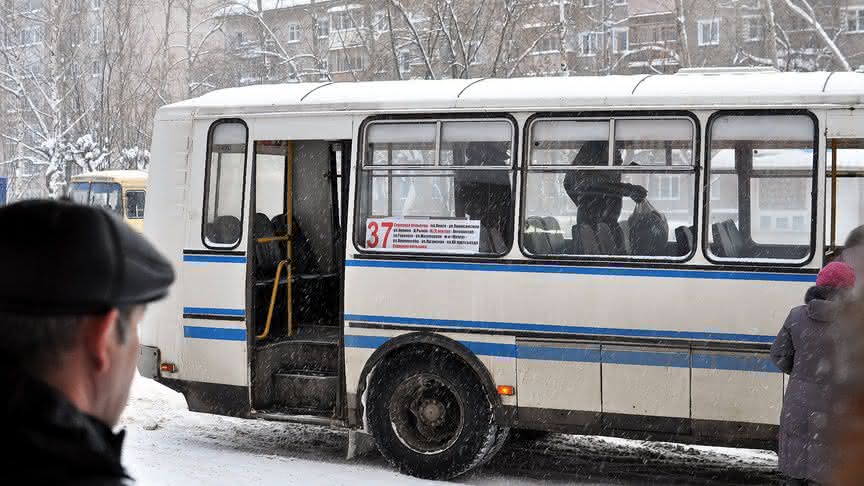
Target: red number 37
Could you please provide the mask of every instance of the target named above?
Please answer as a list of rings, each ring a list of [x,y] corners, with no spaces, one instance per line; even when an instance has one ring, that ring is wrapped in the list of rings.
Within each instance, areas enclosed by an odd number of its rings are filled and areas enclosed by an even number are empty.
[[[375,221],[370,221],[367,225],[367,233],[372,238],[366,240],[367,248],[378,248],[380,243],[382,243],[379,237],[379,223]],[[385,221],[380,223],[380,226],[386,230],[383,238],[383,244],[379,247],[384,248],[387,248],[390,233],[393,227],[394,223]]]

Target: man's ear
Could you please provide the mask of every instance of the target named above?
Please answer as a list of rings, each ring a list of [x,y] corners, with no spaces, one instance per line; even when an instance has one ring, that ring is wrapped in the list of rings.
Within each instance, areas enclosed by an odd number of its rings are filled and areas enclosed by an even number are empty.
[[[103,314],[99,315],[88,316],[83,318],[83,342],[86,353],[98,372],[102,372],[110,366],[111,349],[116,346],[117,337],[116,328],[119,311],[115,308]]]

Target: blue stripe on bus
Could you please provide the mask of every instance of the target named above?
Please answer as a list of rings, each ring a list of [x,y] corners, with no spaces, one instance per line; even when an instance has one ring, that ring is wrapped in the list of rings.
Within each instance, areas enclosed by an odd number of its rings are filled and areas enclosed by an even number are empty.
[[[215,255],[184,255],[183,260],[184,262],[197,263],[238,263],[243,264],[247,263],[247,257],[243,256]]]
[[[517,358],[522,359],[557,361],[567,361],[576,362],[599,363],[601,360],[601,355],[599,347],[596,349],[574,348],[562,348],[546,347],[524,346],[521,345],[517,347]]]
[[[502,322],[418,318],[345,314],[345,320],[372,323],[454,328],[473,328],[518,331],[553,332],[558,333],[591,335],[686,339],[770,343],[774,341],[774,336],[711,332],[681,331],[634,329],[558,325]]]
[[[235,328],[220,328],[193,326],[184,326],[184,337],[196,339],[221,340],[234,341],[246,341],[246,330]]]
[[[775,373],[779,371],[768,358],[761,358],[753,356],[721,355],[708,355],[695,353],[691,356],[688,352],[665,352],[641,350],[606,350],[594,349],[542,347],[468,341],[459,341],[475,354],[486,356],[505,357],[534,360],[561,361],[661,367],[706,369],[763,372]],[[346,348],[376,349],[388,341],[389,337],[345,335],[344,340]]]
[[[184,307],[183,312],[186,314],[208,316],[220,316],[241,317],[245,317],[245,310],[241,309],[217,308],[193,307]]]
[[[384,268],[436,270],[450,270],[473,271],[531,273],[569,274],[603,276],[619,276],[673,278],[766,281],[801,282],[812,283],[816,280],[816,274],[793,274],[758,272],[744,272],[700,270],[593,267],[523,264],[485,263],[436,262],[420,261],[356,260],[347,260],[346,267]]]
[[[741,356],[710,354],[704,354],[694,353],[692,356],[692,368],[739,371],[781,373],[776,366],[771,359],[752,356]]]
[[[683,352],[664,352],[617,350],[601,350],[601,362],[611,364],[651,366],[663,367],[686,368],[690,368],[690,358],[689,353]]]

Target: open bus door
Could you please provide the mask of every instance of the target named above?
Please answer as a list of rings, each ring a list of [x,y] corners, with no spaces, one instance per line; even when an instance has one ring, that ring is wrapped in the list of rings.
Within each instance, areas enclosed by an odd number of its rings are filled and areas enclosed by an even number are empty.
[[[251,223],[249,287],[249,331],[256,337],[252,354],[252,405],[255,410],[266,413],[338,418],[341,413],[342,389],[340,341],[342,328],[340,320],[343,231],[344,197],[343,172],[348,160],[348,141],[333,142],[320,140],[256,141]]]
[[[828,139],[827,144],[826,170],[825,235],[825,264],[841,256],[846,238],[853,229],[864,223],[864,139]]]

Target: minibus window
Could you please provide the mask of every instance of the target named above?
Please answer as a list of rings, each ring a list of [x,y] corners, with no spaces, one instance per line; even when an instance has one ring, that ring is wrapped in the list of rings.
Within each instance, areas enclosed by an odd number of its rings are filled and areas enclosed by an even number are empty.
[[[503,255],[509,250],[512,239],[513,148],[515,131],[510,120],[440,120],[431,122],[372,122],[365,131],[366,148],[360,175],[360,183],[357,230],[355,236],[358,247],[371,251],[380,251],[466,255]]]
[[[804,263],[812,253],[813,231],[813,179],[815,171],[816,128],[814,120],[808,116],[796,114],[769,114],[747,115],[730,114],[715,117],[709,128],[709,169],[706,201],[708,201],[706,251],[710,258],[727,261]]]
[[[525,220],[522,228],[524,249],[532,256],[566,256],[663,259],[682,260],[692,254],[695,219],[695,123],[688,118],[539,119],[532,124],[525,194]]]
[[[72,182],[70,192],[69,194],[71,199],[76,202],[80,204],[85,204],[85,205],[89,203],[90,182]]]
[[[244,123],[237,121],[218,121],[211,129],[208,151],[205,201],[204,241],[207,246],[220,248],[237,246],[241,240],[243,213],[243,191],[245,180],[247,130]]]
[[[145,199],[145,191],[126,191],[126,217],[129,219],[143,219],[144,215]]]
[[[116,183],[94,182],[91,185],[88,204],[91,206],[104,208],[118,214],[122,214],[121,189],[121,185]]]

